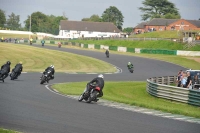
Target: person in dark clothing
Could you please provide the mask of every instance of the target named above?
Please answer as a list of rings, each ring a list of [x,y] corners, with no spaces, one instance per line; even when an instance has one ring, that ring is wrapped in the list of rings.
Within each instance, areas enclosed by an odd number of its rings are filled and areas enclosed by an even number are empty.
[[[192,84],[192,79],[190,75],[190,72],[187,72],[187,81],[185,87],[186,88],[190,89]]]
[[[128,62],[127,66],[129,70],[131,67],[133,67],[133,64],[130,62]]]
[[[50,78],[49,80],[54,79],[54,72],[55,74],[54,66],[52,65],[48,67],[47,67],[43,73],[42,78],[44,74],[45,75],[48,71],[51,71]]]
[[[108,58],[109,56],[109,50],[107,49],[105,53]]]
[[[95,84],[95,86],[100,88],[100,91],[98,95],[96,96],[98,97],[102,97],[103,95],[104,82],[104,78],[103,80],[104,76],[101,74],[99,75],[87,84],[87,88],[86,91],[90,92],[91,91],[89,87],[89,84]],[[100,99],[96,99],[96,103],[98,100]]]
[[[13,71],[15,72],[19,75],[16,76],[16,80],[18,76],[20,76],[23,69],[22,62],[21,61],[17,64],[16,65],[12,70],[13,73]]]
[[[7,61],[6,64],[5,64],[1,66],[0,77],[3,82],[4,82],[4,80],[8,75],[10,71],[10,67],[11,63],[10,61]]]

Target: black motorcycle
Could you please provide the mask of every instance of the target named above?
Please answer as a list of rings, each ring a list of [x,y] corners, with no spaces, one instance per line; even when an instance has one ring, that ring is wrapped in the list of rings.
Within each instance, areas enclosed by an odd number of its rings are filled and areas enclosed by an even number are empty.
[[[10,75],[11,80],[17,79],[18,75],[18,73],[14,71],[12,71],[12,73]]]
[[[30,41],[30,45],[32,45],[32,41]]]
[[[107,58],[109,58],[109,51],[106,51],[105,53]]]
[[[40,80],[41,80],[40,84],[42,84],[46,82],[48,83],[51,78],[50,79],[51,75],[51,71],[49,69],[49,71],[43,74]]]
[[[128,68],[131,73],[133,73],[134,70],[133,66],[131,66]]]
[[[4,82],[4,79],[7,77],[4,71],[5,70],[0,70],[0,80]]]
[[[93,84],[89,84],[89,90],[91,91],[84,91],[84,93],[83,93],[79,96],[78,100],[80,103],[83,99],[84,100],[88,103],[91,103],[93,101],[97,102],[97,95],[98,95],[100,91],[100,87],[97,87],[97,86]],[[88,86],[87,84],[86,88],[87,90],[87,86]]]

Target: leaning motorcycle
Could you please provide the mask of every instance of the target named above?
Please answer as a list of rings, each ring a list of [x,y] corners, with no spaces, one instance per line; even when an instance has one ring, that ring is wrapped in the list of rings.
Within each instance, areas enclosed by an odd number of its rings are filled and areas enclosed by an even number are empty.
[[[4,74],[2,73],[5,73],[4,70],[0,70],[0,80],[4,82],[4,80],[7,76]]]
[[[133,73],[134,69],[133,66],[132,66],[128,68],[131,73]]]
[[[17,78],[18,77],[18,73],[14,71],[12,71],[12,73],[10,75],[11,80],[13,80]]]
[[[97,97],[97,95],[98,95],[100,91],[100,87],[97,86],[93,84],[89,84],[89,90],[91,91],[85,91],[87,90],[87,86],[86,84],[86,88],[84,92],[85,93],[83,93],[79,96],[78,100],[80,103],[83,99],[84,100],[88,103],[91,103],[92,101],[96,101]]]
[[[51,73],[50,69],[49,71],[44,74],[43,75],[40,80],[41,80],[40,83],[41,84],[45,83],[46,81],[48,83],[50,79]]]

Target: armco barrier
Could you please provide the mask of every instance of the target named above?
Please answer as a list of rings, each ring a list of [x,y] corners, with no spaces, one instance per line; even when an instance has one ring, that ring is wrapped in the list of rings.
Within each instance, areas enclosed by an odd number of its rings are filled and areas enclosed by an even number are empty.
[[[109,46],[109,50],[117,51],[118,49],[118,47],[116,46]]]
[[[156,54],[162,54],[173,55],[177,55],[177,51],[175,50],[167,50],[153,49],[141,49],[140,52],[141,53]]]
[[[95,46],[95,49],[100,49],[100,45],[95,44],[94,48]]]
[[[84,44],[84,48],[88,48],[88,44]]]
[[[135,53],[135,48],[127,48],[127,52],[130,52]]]
[[[196,90],[192,90],[185,88],[172,86],[168,85],[171,84],[175,81],[176,77],[177,76],[169,76],[165,77],[158,77],[147,79],[147,87],[146,89],[148,93],[156,97],[162,98],[174,101],[185,103],[197,106],[200,106],[200,91]]]

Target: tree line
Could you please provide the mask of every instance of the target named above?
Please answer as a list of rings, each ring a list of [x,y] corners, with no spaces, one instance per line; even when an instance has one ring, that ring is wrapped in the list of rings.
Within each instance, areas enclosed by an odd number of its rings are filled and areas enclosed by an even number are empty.
[[[68,20],[68,19],[65,15],[61,16],[47,15],[43,13],[38,11],[33,13],[29,16],[26,17],[28,18],[24,21],[25,25],[24,27],[21,26],[20,21],[20,15],[16,15],[13,13],[10,14],[12,15],[8,15],[8,19],[6,19],[5,13],[4,11],[0,9],[0,27],[7,28],[13,30],[24,30],[29,31],[30,27],[30,18],[31,20],[31,31],[34,32],[44,32],[54,34],[58,34],[59,32],[59,24],[60,20]],[[142,0],[143,7],[139,7],[138,9],[143,13],[141,16],[141,20],[146,21],[150,20],[154,18],[176,19],[178,19],[182,18],[179,12],[174,3],[170,2],[167,0],[144,0],[143,2]],[[94,14],[87,18],[82,18],[81,21],[103,22],[111,22],[115,24],[118,28],[118,29],[122,30],[123,23],[124,21],[124,17],[122,13],[118,8],[114,6],[110,6],[109,8],[105,9],[101,16]],[[128,33],[132,32],[133,27],[128,27],[123,29],[123,31]]]

